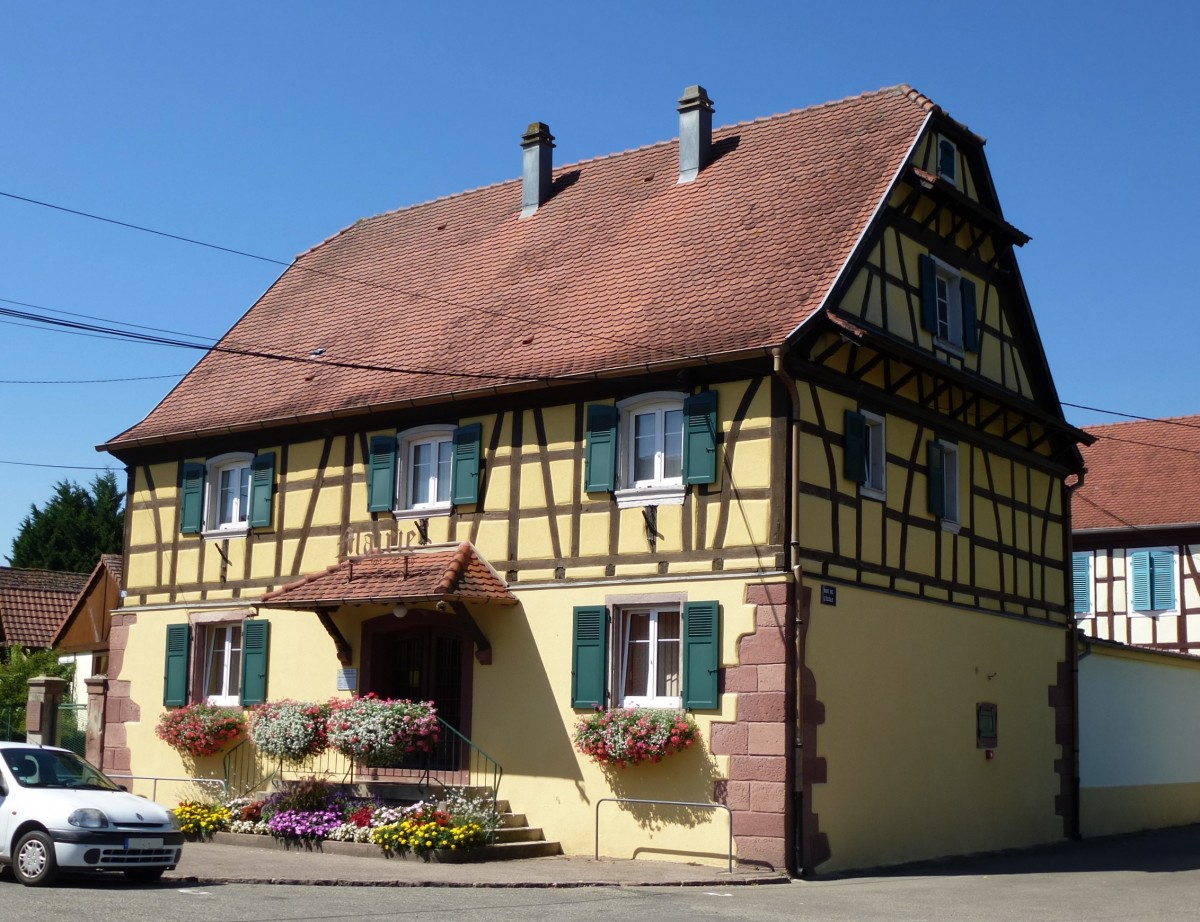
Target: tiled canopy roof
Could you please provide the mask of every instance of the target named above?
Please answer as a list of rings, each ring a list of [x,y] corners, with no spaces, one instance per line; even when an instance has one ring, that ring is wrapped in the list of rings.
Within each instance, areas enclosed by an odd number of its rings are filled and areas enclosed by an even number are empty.
[[[88,574],[43,570],[0,567],[0,631],[5,643],[34,648],[46,648],[50,646],[61,624],[88,580]]]
[[[257,355],[210,352],[144,420],[102,447],[114,448],[442,401],[531,383],[531,379],[637,371],[651,365],[693,364],[705,357],[757,354],[782,343],[800,323],[817,311],[899,172],[934,108],[928,98],[902,86],[714,131],[713,159],[693,182],[679,185],[677,140],[558,168],[552,197],[532,216],[521,220],[521,185],[518,179],[362,220],[299,257],[218,346],[304,359],[296,363]]]
[[[447,601],[515,603],[516,599],[492,568],[469,543],[464,542],[456,548],[423,549],[375,553],[352,558],[263,595],[260,605],[265,607],[306,609],[354,604],[385,604]]]
[[[1096,443],[1082,450],[1087,470],[1084,485],[1075,492],[1072,507],[1073,528],[1077,530],[1182,525],[1200,525],[1200,415],[1159,420],[1129,422],[1085,428],[1087,432],[1096,437]]]

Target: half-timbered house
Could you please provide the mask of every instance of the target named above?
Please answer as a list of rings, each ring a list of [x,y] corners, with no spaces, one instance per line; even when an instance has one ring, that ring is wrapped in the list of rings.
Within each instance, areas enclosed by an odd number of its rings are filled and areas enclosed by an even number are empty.
[[[1200,469],[1200,415],[1166,419],[1130,421],[1085,429],[1096,441],[1084,450],[1086,476],[1073,495],[1073,606],[1080,629],[1087,636],[1164,651],[1200,655]]]
[[[124,607],[112,619],[106,763],[139,775],[178,775],[182,768],[152,732],[162,708],[202,699],[234,703],[366,693],[435,699],[445,720],[503,766],[503,795],[572,853],[590,853],[602,798],[720,803],[729,809],[739,861],[827,870],[1056,840],[1074,823],[1067,479],[1079,469],[1078,432],[1065,424],[1013,254],[1028,238],[1003,218],[979,137],[911,88],[902,86],[712,131],[712,100],[695,86],[679,101],[680,139],[555,169],[549,127],[535,122],[523,137],[523,178],[367,218],[303,254],[148,417],[102,446],[128,465],[129,485]],[[684,707],[697,717],[704,744],[656,764],[607,773],[572,748],[572,726],[592,707]],[[725,813],[628,804],[605,807],[601,851],[721,862],[727,833]]]

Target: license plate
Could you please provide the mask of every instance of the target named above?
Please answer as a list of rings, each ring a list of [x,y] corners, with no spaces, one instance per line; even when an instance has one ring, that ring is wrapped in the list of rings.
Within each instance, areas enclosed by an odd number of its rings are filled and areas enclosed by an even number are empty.
[[[132,837],[126,839],[125,846],[127,850],[134,850],[157,849],[162,848],[165,841],[161,838],[152,838]]]

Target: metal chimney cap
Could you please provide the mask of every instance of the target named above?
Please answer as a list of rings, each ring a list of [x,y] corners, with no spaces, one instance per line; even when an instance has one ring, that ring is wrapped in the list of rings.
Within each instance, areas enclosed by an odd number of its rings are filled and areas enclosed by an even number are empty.
[[[697,84],[686,87],[682,96],[679,100],[679,106],[678,111],[682,112],[688,110],[696,108],[703,108],[713,112],[713,102],[703,86]]]
[[[525,133],[522,137],[522,146],[526,147],[542,143],[553,145],[554,138],[550,132],[549,126],[545,123],[538,121],[530,123]]]

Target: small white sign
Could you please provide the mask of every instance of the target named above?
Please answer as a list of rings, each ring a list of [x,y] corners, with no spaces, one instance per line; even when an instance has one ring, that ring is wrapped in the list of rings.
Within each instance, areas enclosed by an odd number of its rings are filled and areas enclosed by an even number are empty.
[[[357,691],[357,669],[351,668],[347,668],[338,670],[337,679],[337,689],[340,691]]]

